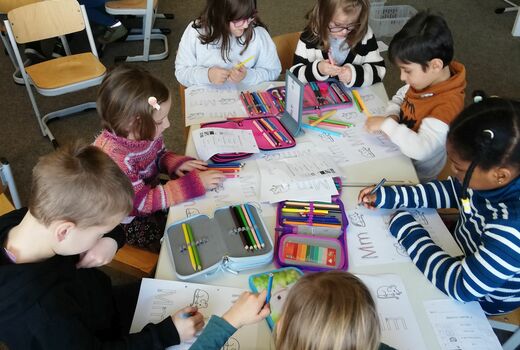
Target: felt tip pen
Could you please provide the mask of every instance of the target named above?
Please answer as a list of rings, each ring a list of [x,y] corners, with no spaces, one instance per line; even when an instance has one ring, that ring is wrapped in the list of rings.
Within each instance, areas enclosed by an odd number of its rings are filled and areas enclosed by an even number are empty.
[[[265,303],[267,304],[270,302],[272,289],[274,275],[273,273],[269,273],[269,277],[267,289],[267,294]]]
[[[376,193],[378,189],[379,190],[382,187],[387,180],[385,179],[387,178],[382,178],[382,180],[371,190],[369,194],[372,195]]]

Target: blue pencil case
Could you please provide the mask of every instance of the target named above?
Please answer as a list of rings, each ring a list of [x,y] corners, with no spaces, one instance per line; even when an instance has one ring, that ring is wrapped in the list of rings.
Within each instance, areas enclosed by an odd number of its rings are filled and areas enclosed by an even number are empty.
[[[295,267],[285,267],[279,269],[252,275],[249,278],[249,285],[251,290],[256,293],[267,289],[269,276],[272,272],[273,276],[273,282],[271,291],[270,304],[271,314],[266,319],[267,323],[272,331],[276,323],[280,318],[283,305],[290,289],[300,278],[304,274],[301,270]]]

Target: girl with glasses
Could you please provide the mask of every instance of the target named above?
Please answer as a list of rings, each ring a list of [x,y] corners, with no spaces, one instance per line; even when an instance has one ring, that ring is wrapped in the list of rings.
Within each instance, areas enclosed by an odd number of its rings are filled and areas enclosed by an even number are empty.
[[[348,87],[368,86],[381,81],[386,71],[384,61],[379,52],[376,39],[368,24],[369,10],[370,4],[369,0],[318,0],[312,10],[307,14],[308,24],[302,33],[295,52],[293,65],[290,69],[302,82],[321,81],[334,77],[341,81]]]
[[[280,73],[281,66],[274,43],[257,13],[256,0],[207,0],[206,6],[199,17],[189,24],[181,38],[175,63],[175,74],[177,79],[182,85],[187,86],[207,84],[242,83],[246,85],[253,85],[266,81],[276,80]]]

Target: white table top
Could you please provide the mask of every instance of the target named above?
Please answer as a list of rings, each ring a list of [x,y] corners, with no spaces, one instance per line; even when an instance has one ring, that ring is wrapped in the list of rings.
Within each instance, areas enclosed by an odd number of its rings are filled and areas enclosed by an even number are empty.
[[[388,273],[399,275],[404,281],[411,304],[414,311],[425,343],[432,349],[440,349],[434,331],[429,322],[423,303],[426,300],[448,298],[428,281],[411,261],[410,263],[402,263],[348,268],[350,272],[360,274],[369,274],[374,275]],[[391,158],[352,165],[345,169],[345,176],[350,183],[366,182],[370,184],[378,182],[383,176],[389,179],[396,179],[417,183],[418,181],[412,162],[405,156]],[[194,279],[189,282],[201,283],[249,289],[248,282],[248,275],[274,269],[276,268],[272,263],[261,268],[244,271],[237,275],[221,271],[211,276]],[[155,277],[159,279],[177,280],[174,269],[171,254],[165,243],[161,250]],[[341,198],[347,209],[356,207],[357,195],[362,187],[344,187]],[[385,101],[388,100],[383,84],[379,83],[372,87],[373,91]],[[267,228],[272,228],[271,235],[274,238],[275,216],[266,216],[262,213]],[[197,155],[191,137],[187,141],[186,155]],[[173,221],[172,216],[176,209],[174,205],[170,209],[167,226]],[[261,327],[261,332],[265,332],[267,337],[269,331],[267,327]],[[262,206],[269,206],[269,204],[262,204]],[[272,209],[266,212],[274,212]]]

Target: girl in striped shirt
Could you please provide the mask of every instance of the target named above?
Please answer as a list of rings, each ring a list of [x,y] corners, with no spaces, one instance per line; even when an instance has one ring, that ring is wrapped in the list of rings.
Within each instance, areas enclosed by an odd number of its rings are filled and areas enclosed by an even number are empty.
[[[492,98],[468,107],[451,124],[447,142],[448,157],[451,161],[454,177],[444,181],[434,181],[414,186],[399,186],[383,187],[374,194],[370,194],[372,187],[362,189],[357,200],[368,208],[459,208],[460,216],[453,235],[464,255],[453,257],[444,252],[431,238],[428,233],[408,212],[399,210],[391,220],[389,230],[406,250],[415,264],[436,287],[454,299],[461,301],[479,301],[486,314],[498,314],[512,311],[520,306],[520,106],[519,102],[496,98]]]

